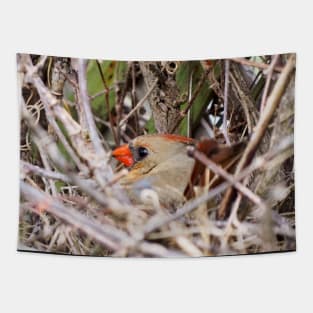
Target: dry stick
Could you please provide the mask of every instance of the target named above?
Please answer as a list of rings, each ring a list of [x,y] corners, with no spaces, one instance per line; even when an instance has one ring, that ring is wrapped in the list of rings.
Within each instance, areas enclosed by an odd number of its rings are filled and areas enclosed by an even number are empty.
[[[145,236],[151,232],[173,221],[194,210],[200,205],[205,202],[213,198],[217,195],[221,193],[228,188],[232,184],[229,182],[224,182],[215,188],[191,201],[187,202],[184,206],[178,209],[173,215],[161,216],[155,216],[150,219],[146,224],[143,230],[143,236]],[[267,162],[273,159],[283,151],[287,149],[293,145],[293,136],[289,136],[283,139],[279,145],[274,149],[259,157],[254,160],[250,165],[250,166],[243,169],[237,177],[234,177],[234,182],[239,182],[246,177],[247,177],[256,170],[265,166]]]
[[[240,101],[241,104],[246,118],[248,131],[250,135],[252,132],[253,126],[250,116],[248,107],[245,101]],[[243,95],[241,91],[240,87],[235,77],[231,73],[230,75],[232,79],[233,84],[236,89],[240,99],[241,100],[243,99]]]
[[[231,213],[227,221],[226,229],[225,230],[225,234],[227,234],[233,224],[235,220],[238,220],[238,215],[237,215],[242,198],[242,194],[239,193],[231,209]],[[248,175],[244,180],[242,184],[244,186],[246,186],[247,183],[248,185],[249,177]]]
[[[133,61],[131,64],[131,71],[132,83],[131,96],[132,108],[136,107],[135,106],[135,103],[137,103],[136,86],[136,79],[135,64]],[[138,120],[138,115],[135,111],[134,118],[134,124],[135,128],[134,130],[137,136],[138,134],[139,127]]]
[[[99,151],[95,151],[97,159],[95,161],[91,156],[91,154],[88,150],[89,146],[81,136],[81,127],[61,105],[59,101],[51,93],[46,87],[38,75],[35,68],[31,65],[29,58],[26,66],[29,73],[28,74],[33,83],[37,89],[41,99],[47,106],[53,108],[54,113],[63,124],[76,147],[76,150],[81,153],[86,160],[94,170],[94,174],[97,182],[105,190],[106,181],[104,179],[104,174],[107,181],[113,177],[113,172],[111,168],[107,163],[107,158],[101,144],[100,138],[97,137],[100,143],[97,147],[100,147]],[[100,204],[107,205],[107,203],[102,196],[98,195],[98,193],[93,186],[84,191],[96,199],[97,197]],[[129,199],[118,188],[118,186],[114,185],[114,195],[123,203],[129,203]],[[86,117],[86,122],[90,121],[95,128],[95,124],[92,118],[92,114],[87,102],[83,102],[83,113],[85,113],[84,104],[86,107],[86,111],[89,112],[88,118]],[[72,172],[68,174],[73,176],[73,180],[75,184],[82,188],[87,188],[86,184],[80,180]],[[54,161],[58,164],[57,157]],[[66,170],[66,166],[60,167]],[[96,129],[93,131],[98,135]],[[103,151],[103,155],[101,155],[101,151]],[[100,170],[99,166],[103,166]],[[93,157],[95,153],[92,152]],[[86,92],[86,85],[85,90]]]
[[[261,102],[260,109],[261,115],[264,110],[268,94],[271,81],[275,66],[279,58],[279,55],[275,55],[273,59],[270,64],[269,68],[268,69],[266,81],[263,93]]]
[[[79,229],[92,238],[107,247],[115,251],[122,249],[134,249],[147,254],[159,257],[168,257],[178,255],[157,244],[152,244],[145,241],[139,241],[131,237],[123,231],[109,224],[101,224],[95,220],[90,219],[85,215],[77,211],[70,207],[66,206],[60,201],[33,187],[24,181],[20,181],[20,186],[23,197],[36,205],[34,210],[37,211],[44,210],[56,216],[77,229]]]
[[[88,175],[89,171],[89,170],[86,165],[82,163],[77,155],[68,142],[65,136],[60,129],[59,126],[56,121],[50,108],[46,105],[44,105],[45,110],[48,122],[49,122],[53,129],[56,134],[60,140],[65,149],[77,167],[84,175]]]
[[[101,140],[98,134],[96,126],[91,109],[87,88],[86,67],[86,61],[82,59],[78,59],[78,72],[79,94],[82,105],[83,111],[86,118],[87,126],[91,141],[95,151],[95,159],[93,165],[94,166],[93,171],[96,180],[104,191],[108,179],[112,177],[113,173],[112,169],[108,165],[108,158],[102,145]],[[129,202],[125,195],[120,192],[118,193],[116,189],[114,193],[117,198],[123,202]],[[103,174],[106,172],[106,175]]]
[[[295,54],[291,55],[278,80],[271,94],[268,98],[264,111],[259,120],[243,154],[241,160],[240,160],[236,169],[235,175],[238,175],[251,160],[258,147],[260,142],[265,134],[267,127],[276,109],[279,104],[285,90],[288,84],[290,77],[293,72],[295,68]],[[220,207],[218,211],[218,219],[224,219],[227,214],[227,210],[233,193],[233,189],[229,188],[226,193],[224,197]]]
[[[100,96],[104,95],[108,92],[105,90],[101,90],[103,91],[100,91],[90,96],[89,97],[91,101],[95,99]],[[113,90],[113,87],[111,87],[110,86],[109,91]]]
[[[105,98],[107,114],[108,114],[111,131],[112,132],[115,143],[117,146],[119,143],[119,142],[116,131],[115,131],[113,118],[111,112],[109,98],[109,94],[110,90],[105,80],[104,75],[102,71],[101,66],[98,60],[96,62],[101,78],[105,91]]]
[[[43,146],[41,145],[37,145],[38,147],[39,152],[40,156],[42,162],[44,167],[49,171],[51,171],[51,167],[49,162],[47,154]],[[55,183],[52,179],[48,179],[48,180],[50,187],[52,195],[55,196],[57,195],[57,190],[55,184]]]
[[[207,76],[207,72],[204,72],[201,77],[195,90],[192,97],[191,98],[188,102],[188,104],[184,111],[182,113],[183,117],[185,116],[190,109],[199,93],[205,82]]]
[[[26,175],[29,171],[30,172],[36,175],[45,177],[51,179],[58,180],[62,181],[66,183],[73,183],[73,178],[71,178],[67,175],[54,171],[45,169],[27,162],[20,160],[21,167]],[[78,185],[82,185],[82,183],[86,183],[88,187],[88,188],[94,185],[94,188],[96,188],[96,184],[93,180],[89,179],[81,179]]]
[[[43,83],[41,79],[38,75],[36,67],[32,66],[30,58],[28,56],[26,67],[26,69],[29,74],[29,78],[36,88],[39,95],[44,106],[47,118],[53,129],[57,135],[67,152],[81,172],[86,174],[90,170],[82,163],[77,155],[68,142],[55,120],[52,110],[58,106],[59,102],[50,92]],[[71,127],[76,131],[77,128],[76,125],[80,128],[78,124],[74,121],[75,127]],[[64,118],[62,121],[65,127],[72,124],[68,123],[64,123]],[[67,129],[68,133],[72,133]],[[66,111],[63,109],[62,107],[62,111]],[[68,118],[67,121],[71,121]],[[67,116],[69,114],[66,112]]]
[[[235,180],[233,175],[230,174],[221,167],[219,166],[200,151],[194,150],[195,151],[191,151],[192,156],[193,156],[202,163],[218,175],[222,177],[232,184],[232,185],[250,200],[257,205],[264,208],[265,206],[261,198],[254,193],[248,188],[241,183]]]
[[[29,201],[37,204],[39,210],[42,209],[54,215],[78,229],[82,231],[99,242],[113,250],[119,249],[122,242],[134,245],[133,240],[129,240],[127,235],[109,225],[103,225],[96,222],[75,210],[62,204],[61,202],[38,190],[32,187],[28,184],[22,181],[21,180],[20,185],[22,195]]]
[[[60,180],[67,183],[70,183],[70,180],[68,176],[61,173],[45,169],[27,162],[21,160],[21,166],[24,172],[26,173],[31,172],[39,176],[44,176],[44,177],[56,180]]]
[[[243,76],[239,68],[236,66],[237,67],[233,67],[232,71],[230,71],[230,78],[232,83],[231,85],[233,89],[233,90],[237,95],[241,105],[243,108],[247,123],[249,132],[250,135],[252,132],[257,119],[255,111],[255,105],[252,98],[251,98],[249,89]]]
[[[188,112],[191,108],[194,102],[205,82],[207,76],[207,72],[205,71],[200,79],[190,100],[188,101],[187,106],[180,114],[180,118],[179,118],[174,126],[171,130],[170,133],[176,132],[175,131]]]
[[[85,122],[85,117],[83,114],[83,110],[81,102],[79,100],[79,95],[78,97],[79,91],[79,87],[75,76],[75,78],[70,77],[70,75],[64,72],[60,66],[56,65],[56,67],[65,78],[72,86],[74,90],[73,93],[74,91],[75,102],[73,103],[72,101],[71,105],[76,108],[79,120],[79,123],[82,129],[87,129],[86,120]],[[67,99],[62,99],[62,103],[64,106],[65,102],[67,104],[71,102]]]
[[[36,69],[37,73],[40,69],[42,69],[48,57],[49,56],[40,56],[40,58],[35,67],[36,67]]]
[[[117,114],[116,118],[117,124],[121,124],[119,122],[121,119],[123,108],[124,99],[125,99],[128,88],[131,75],[131,73],[132,67],[128,65],[128,71],[127,69],[125,84],[120,96],[115,106]],[[115,84],[116,86],[116,88],[115,92],[117,96],[119,93],[119,85],[117,81]],[[120,131],[120,129],[118,126],[117,130]],[[115,77],[116,79],[116,76]]]
[[[92,143],[94,147],[96,154],[104,160],[106,159],[106,154],[99,137],[97,131],[96,126],[91,109],[87,88],[86,69],[86,61],[82,59],[78,59],[78,77],[80,96],[82,103],[83,108],[86,118],[88,129]]]
[[[64,147],[67,152],[73,161],[80,171],[86,175],[89,171],[87,167],[82,163],[77,155],[68,142],[65,136],[60,129],[54,117],[54,115],[51,109],[47,104],[48,103],[44,102],[44,106],[46,114],[47,119],[49,123],[52,127],[54,131]]]
[[[30,78],[32,82],[36,88],[39,95],[45,107],[52,110],[53,108],[53,113],[62,123],[66,129],[67,132],[70,137],[75,145],[77,151],[81,153],[86,152],[81,149],[85,146],[85,142],[81,137],[81,127],[70,115],[60,104],[60,103],[52,93],[46,87],[38,76],[39,75],[31,75]],[[82,164],[80,164],[80,168],[84,169],[86,167]],[[56,131],[58,132],[59,127],[55,127]],[[56,122],[53,118],[52,123]],[[64,141],[65,147],[66,145],[66,141]]]
[[[230,145],[230,140],[228,135],[227,124],[227,120],[228,102],[228,96],[229,78],[229,72],[230,64],[229,60],[226,59],[225,62],[225,78],[224,97],[224,105],[223,124],[223,134],[225,138],[227,145]]]
[[[157,83],[157,79],[151,86],[145,95],[136,105],[127,115],[124,119],[123,118],[119,124],[119,128],[120,127],[125,124],[125,123],[131,116],[135,112],[142,106],[149,96],[155,87],[156,87]]]
[[[191,137],[191,110],[189,110],[187,114],[187,137]],[[188,101],[190,101],[192,96],[192,91],[193,75],[193,70],[190,74],[188,90]]]
[[[237,63],[244,65],[246,65],[258,68],[263,70],[267,70],[270,66],[269,64],[261,63],[248,60],[241,58],[232,58],[229,60],[231,60]],[[279,72],[279,73],[282,72],[283,68],[279,66],[275,66],[274,69],[274,71]]]
[[[78,186],[88,195],[97,201],[101,205],[108,207],[114,212],[114,210],[118,214],[129,211],[128,207],[120,205],[116,208],[117,204],[116,201],[112,203],[111,199],[105,198],[103,193],[97,190],[94,185],[89,184],[86,180],[82,180],[79,176],[74,173],[74,170],[60,152],[55,142],[41,126],[35,123],[33,118],[26,109],[24,100],[21,94],[22,78],[23,73],[19,72],[19,81],[20,85],[19,92],[19,100],[21,107],[23,120],[24,119],[32,131],[37,145],[42,145],[51,159],[57,167],[66,172],[72,183]],[[28,65],[29,76],[36,88],[41,98],[42,102],[46,102],[47,106],[54,107],[54,111],[66,127],[69,134],[71,136],[80,134],[81,128],[72,118],[64,108],[62,108],[57,100],[49,91],[38,76],[34,67],[30,66],[28,61]],[[83,140],[79,136],[77,145],[84,151],[85,145]],[[118,198],[124,196],[120,193],[119,193]],[[119,189],[115,189],[116,193],[118,193]],[[121,201],[125,203],[129,201]]]
[[[25,103],[23,106],[23,99],[21,99],[22,112],[22,116],[32,131],[34,136],[35,143],[38,145],[42,145],[51,159],[57,167],[66,172],[68,177],[71,181],[74,184],[81,188],[81,190],[95,200],[100,205],[111,208],[109,209],[118,214],[122,212],[128,212],[130,211],[127,206],[121,206],[118,208],[116,208],[116,202],[111,203],[110,198],[105,198],[103,193],[97,190],[94,185],[92,185],[87,181],[82,179],[77,175],[73,171],[70,165],[60,152],[57,146],[53,140],[44,129],[41,128],[41,126],[35,124],[32,116],[28,112],[25,108]]]

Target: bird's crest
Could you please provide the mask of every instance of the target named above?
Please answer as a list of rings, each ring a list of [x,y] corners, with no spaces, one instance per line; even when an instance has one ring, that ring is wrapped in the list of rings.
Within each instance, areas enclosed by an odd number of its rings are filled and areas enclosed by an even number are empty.
[[[189,143],[193,143],[194,141],[194,139],[186,137],[180,135],[170,134],[160,134],[158,135],[166,139],[173,141],[180,142],[188,144]]]

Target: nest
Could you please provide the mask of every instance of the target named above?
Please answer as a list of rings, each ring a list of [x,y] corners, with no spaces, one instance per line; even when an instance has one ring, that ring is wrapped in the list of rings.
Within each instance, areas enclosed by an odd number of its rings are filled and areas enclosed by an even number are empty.
[[[295,68],[295,55],[280,55],[209,61],[172,62],[129,62],[73,59],[22,54],[17,56],[21,125],[20,129],[21,191],[19,225],[19,250],[36,251],[77,255],[142,257],[205,256],[231,255],[295,250],[294,158],[293,147]],[[236,161],[233,172],[225,174],[214,163],[197,160],[204,165],[203,183],[192,185],[192,195],[183,204],[171,209],[159,205],[158,193],[148,188],[141,192],[142,204],[133,204],[118,180],[127,173],[110,156],[113,148],[139,135],[153,133],[173,133],[195,138],[212,138],[225,145],[245,141],[247,146]],[[224,182],[212,188],[208,179],[212,173],[224,177]]]

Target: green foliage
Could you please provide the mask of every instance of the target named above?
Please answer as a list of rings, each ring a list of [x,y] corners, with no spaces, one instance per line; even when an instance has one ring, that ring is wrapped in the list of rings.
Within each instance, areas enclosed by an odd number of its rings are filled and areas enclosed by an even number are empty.
[[[197,85],[203,74],[203,69],[199,61],[192,61],[188,62],[182,62],[178,69],[176,74],[176,78],[177,84],[182,94],[188,94],[188,89],[189,85],[190,75],[192,75],[192,95],[195,90]],[[210,99],[213,95],[213,93],[209,86],[207,82],[205,82],[202,87],[191,108],[191,127],[196,126],[199,122],[201,118],[203,111],[206,107]],[[183,135],[187,135],[187,117],[185,117],[180,125],[179,132]],[[187,107],[187,102],[182,105],[182,111]]]
[[[87,73],[87,82],[88,94],[92,96],[100,92],[105,90],[104,86],[98,66],[96,60],[92,60],[88,62]],[[114,89],[110,89],[114,80],[114,72],[117,62],[113,61],[101,61],[100,66],[107,86],[110,90],[109,93],[109,99],[110,109],[114,108],[115,100],[115,93]],[[97,116],[101,118],[106,119],[107,112],[106,107],[106,99],[104,94],[98,96],[91,101],[92,110]]]
[[[150,119],[148,122],[147,122],[145,127],[149,135],[150,134],[156,133],[155,125],[154,123],[154,119],[152,115]]]
[[[60,181],[56,181],[55,184],[55,186],[58,192],[60,192],[62,187],[65,187],[66,185],[64,182]]]

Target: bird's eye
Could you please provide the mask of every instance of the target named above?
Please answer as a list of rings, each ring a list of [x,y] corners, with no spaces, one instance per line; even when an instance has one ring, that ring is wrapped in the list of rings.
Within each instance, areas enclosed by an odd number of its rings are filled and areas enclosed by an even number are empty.
[[[139,147],[138,149],[138,153],[139,159],[143,159],[144,158],[148,155],[149,152],[148,152],[147,148],[143,147]]]

